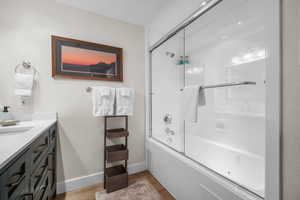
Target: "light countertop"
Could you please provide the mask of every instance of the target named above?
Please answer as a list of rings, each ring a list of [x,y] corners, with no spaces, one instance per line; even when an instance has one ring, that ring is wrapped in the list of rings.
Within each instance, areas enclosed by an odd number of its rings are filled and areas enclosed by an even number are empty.
[[[16,156],[25,149],[37,138],[46,130],[56,123],[56,117],[48,119],[34,119],[30,121],[21,121],[18,125],[9,127],[4,127],[0,126],[0,170],[7,164]]]

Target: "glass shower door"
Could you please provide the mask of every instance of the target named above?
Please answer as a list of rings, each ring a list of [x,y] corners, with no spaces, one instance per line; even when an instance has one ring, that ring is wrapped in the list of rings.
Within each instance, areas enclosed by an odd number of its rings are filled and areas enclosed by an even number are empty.
[[[168,40],[163,44],[154,50],[151,54],[152,88],[152,132],[152,137],[161,142],[178,151],[183,151],[183,144],[184,134],[183,121],[180,114],[181,105],[180,98],[181,93],[180,89],[184,88],[184,65],[183,61],[184,47],[184,31],[181,31]]]
[[[207,88],[203,89],[200,99],[203,103],[198,107],[197,122],[192,122],[185,119],[185,154],[189,157],[225,177],[260,196],[264,197],[265,147],[265,78],[267,51],[268,47],[265,42],[267,37],[264,19],[268,0],[253,0],[249,1],[241,0],[226,0],[195,21],[185,29],[185,53],[189,59],[189,63],[185,68],[185,86],[199,85]],[[249,82],[256,84],[245,84],[230,86],[230,84]],[[225,87],[216,87],[221,84],[225,84]],[[183,109],[188,105],[182,105]]]

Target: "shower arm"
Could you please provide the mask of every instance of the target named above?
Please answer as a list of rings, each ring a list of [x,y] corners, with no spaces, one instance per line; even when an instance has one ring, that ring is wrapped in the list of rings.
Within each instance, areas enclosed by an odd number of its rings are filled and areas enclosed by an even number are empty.
[[[256,82],[246,81],[242,82],[240,82],[226,83],[219,84],[215,85],[201,86],[200,86],[199,90],[214,88],[230,87],[233,86],[248,85],[256,85]],[[181,89],[182,92],[185,89]]]

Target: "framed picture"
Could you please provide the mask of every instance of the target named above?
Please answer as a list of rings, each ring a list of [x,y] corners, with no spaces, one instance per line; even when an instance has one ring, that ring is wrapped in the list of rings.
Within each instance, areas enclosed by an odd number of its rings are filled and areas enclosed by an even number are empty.
[[[88,42],[66,38],[56,36],[52,36],[52,76],[56,77],[78,79],[98,80],[113,81],[123,81],[122,51],[122,49],[120,48],[105,45]]]

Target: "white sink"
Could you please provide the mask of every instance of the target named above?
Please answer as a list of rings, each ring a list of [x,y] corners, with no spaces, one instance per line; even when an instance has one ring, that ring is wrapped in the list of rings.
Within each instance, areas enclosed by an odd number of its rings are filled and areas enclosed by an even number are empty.
[[[2,127],[0,125],[0,134],[7,133],[21,133],[26,132],[32,129],[34,127],[32,126],[28,126],[14,125],[16,126],[12,126]]]

